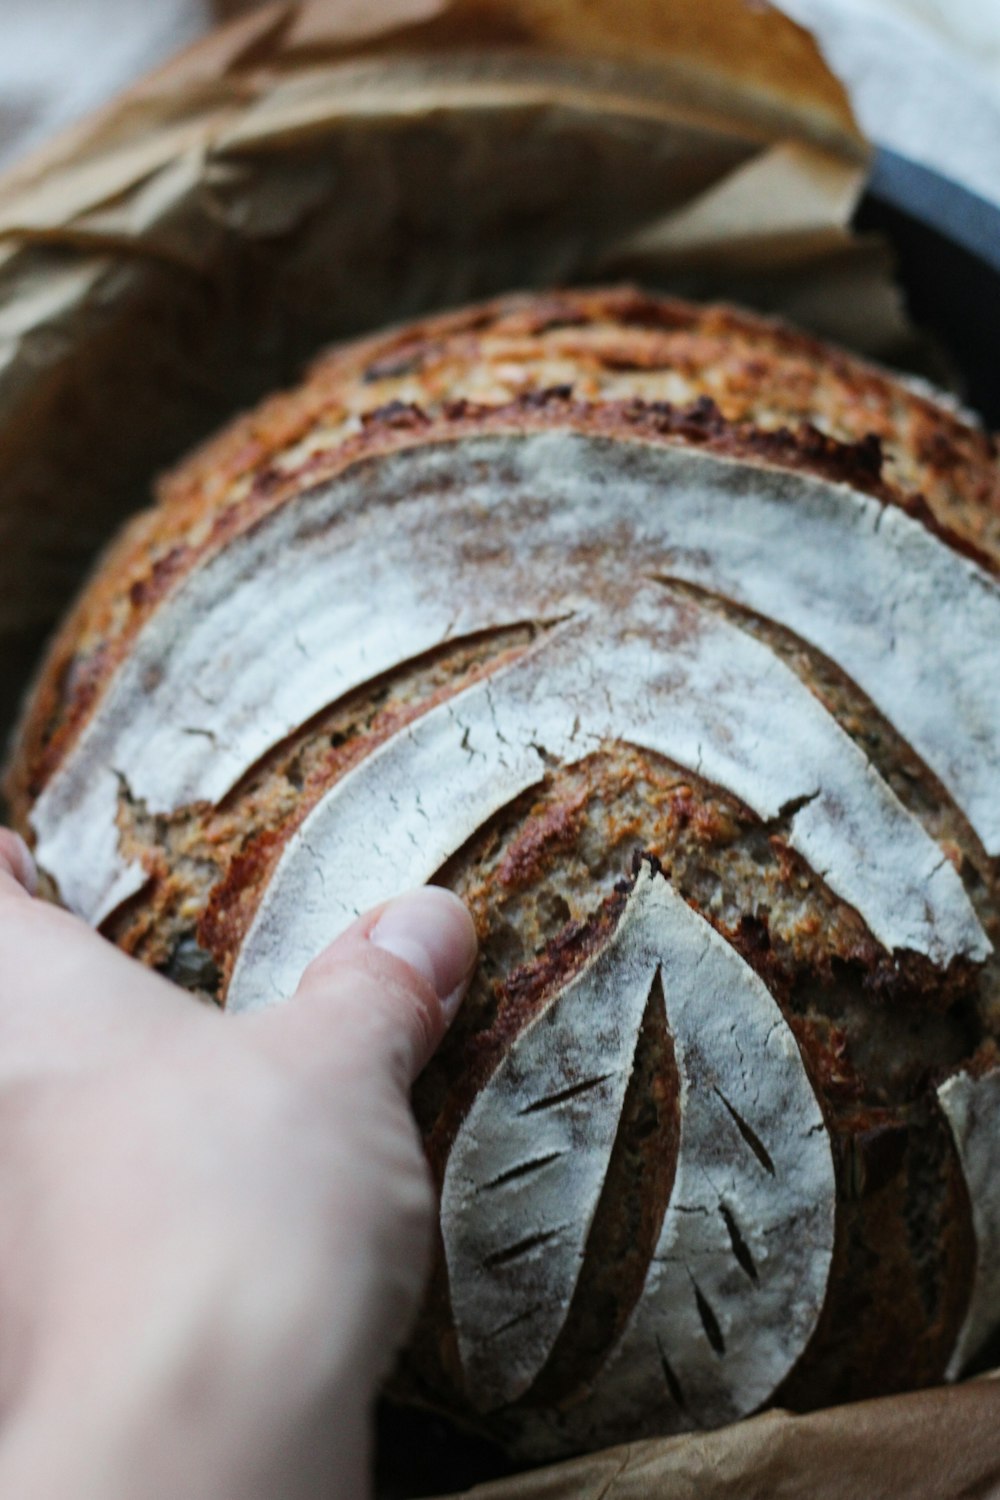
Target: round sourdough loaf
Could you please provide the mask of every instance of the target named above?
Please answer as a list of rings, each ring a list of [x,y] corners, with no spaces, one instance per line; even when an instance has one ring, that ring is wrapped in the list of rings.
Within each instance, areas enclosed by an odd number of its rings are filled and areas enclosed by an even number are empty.
[[[724,308],[697,308],[624,289],[510,298],[333,351],[296,392],[272,400],[181,466],[108,556],[49,654],[7,780],[15,816],[59,898],[148,964],[232,1010],[269,1005],[290,993],[309,959],[362,909],[418,882],[447,883],[472,906],[483,956],[460,1020],[416,1088],[415,1105],[441,1196],[439,1256],[419,1327],[396,1379],[398,1393],[462,1416],[526,1453],[551,1453],[730,1421],[774,1400],[798,1408],[955,1378],[986,1354],[1000,1321],[1000,989],[996,957],[1000,839],[1000,482],[993,443],[943,399],[785,329]]]

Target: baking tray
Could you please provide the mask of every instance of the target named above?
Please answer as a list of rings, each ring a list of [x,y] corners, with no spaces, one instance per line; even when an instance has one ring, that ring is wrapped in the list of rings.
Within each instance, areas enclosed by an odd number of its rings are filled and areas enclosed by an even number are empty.
[[[932,170],[891,150],[878,148],[867,192],[855,217],[858,230],[880,232],[891,242],[898,260],[898,277],[915,322],[929,330],[949,355],[961,379],[963,396],[993,429],[1000,428],[1000,208]]]

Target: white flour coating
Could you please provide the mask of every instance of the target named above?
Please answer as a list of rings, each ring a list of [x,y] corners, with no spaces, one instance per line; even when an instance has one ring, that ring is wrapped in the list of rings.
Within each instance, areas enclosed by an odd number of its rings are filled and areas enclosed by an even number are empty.
[[[636,588],[613,614],[580,615],[557,627],[515,662],[422,716],[336,783],[286,844],[238,955],[226,1001],[232,1009],[255,1009],[292,994],[305,967],[360,911],[428,878],[498,810],[543,778],[548,763],[575,761],[618,739],[651,750],[731,790],[764,820],[776,818],[789,803],[802,803],[788,818],[787,840],[815,863],[835,892],[858,909],[871,930],[888,948],[923,949],[941,961],[957,950],[983,955],[987,944],[955,871],[818,701],[768,648],[708,610],[650,585]]]
[[[442,1222],[459,1345],[471,1397],[482,1410],[518,1395],[540,1367],[569,1306],[620,1113],[627,1067],[653,979],[659,970],[681,1087],[680,1134],[675,1182],[643,1291],[619,1342],[584,1400],[551,1421],[557,1440],[590,1444],[628,1428],[664,1432],[733,1421],[766,1400],[789,1372],[813,1332],[824,1300],[834,1241],[835,1181],[828,1133],[789,1027],[763,983],[727,943],[677,896],[665,880],[643,867],[615,937],[521,1037],[477,1098],[448,1159],[442,1207]],[[547,1109],[544,1100],[590,1077],[602,1079],[603,1097],[592,1091]],[[532,1155],[553,1157],[548,1166],[496,1188],[489,1184]],[[507,1247],[510,1256],[497,1268],[490,1261]]]
[[[969,1306],[945,1375],[950,1379],[958,1379],[967,1363],[978,1354],[989,1336],[995,1332],[1000,1312],[1000,1069],[976,1078],[966,1073],[957,1073],[938,1089],[938,1100],[947,1118],[960,1157],[970,1199],[976,1246],[976,1264]]]
[[[509,612],[508,599],[532,618],[543,606],[543,592],[524,578],[524,603],[516,595],[497,598],[495,587],[460,600],[454,552],[434,539],[430,502],[406,511],[397,530],[392,510],[357,514],[367,491],[349,483],[319,497],[318,503],[294,502],[200,567],[150,619],[74,750],[32,810],[39,860],[57,879],[64,902],[96,925],[146,880],[139,865],[128,866],[118,851],[116,813],[121,781],[153,811],[172,812],[192,801],[218,802],[262,755],[332,701],[406,661],[472,631],[515,623],[525,615]]]
[[[479,1410],[488,1410],[517,1399],[536,1378],[565,1319],[617,1133],[639,1033],[655,973],[643,937],[648,924],[648,872],[645,866],[610,941],[517,1039],[490,1080],[477,1095],[449,1154],[441,1201],[441,1221],[453,1312],[468,1396]]]
[[[33,810],[39,861],[56,879],[65,902],[96,923],[143,883],[142,870],[121,858],[114,818],[121,780],[153,811],[168,812],[195,800],[217,801],[268,748],[338,696],[444,641],[522,619],[606,608],[617,619],[621,598],[646,575],[673,575],[714,589],[797,631],[844,667],[940,774],[988,843],[1000,844],[1000,813],[992,782],[1000,729],[1000,681],[987,665],[1000,629],[1000,592],[992,580],[905,515],[840,485],[707,455],[562,433],[444,443],[358,466],[339,481],[290,503],[195,571],[147,624],[75,747]],[[876,934],[890,946],[910,946],[945,961],[958,952],[981,958],[989,949],[954,874],[927,840],[909,868],[857,827],[853,853],[890,858],[912,892],[928,879],[935,919],[883,924]],[[822,791],[796,823],[802,849],[840,894],[855,873],[826,858],[814,827],[823,821],[824,776],[777,786],[781,747],[774,734],[759,742],[775,805]],[[741,684],[751,719],[758,684],[749,676]],[[845,824],[858,811],[844,804]]]

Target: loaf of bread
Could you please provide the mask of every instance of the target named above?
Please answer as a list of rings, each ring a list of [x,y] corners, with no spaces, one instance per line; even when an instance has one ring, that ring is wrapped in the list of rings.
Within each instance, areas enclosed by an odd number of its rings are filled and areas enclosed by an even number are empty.
[[[772,1402],[800,1408],[953,1379],[988,1356],[1000,1316],[1000,989],[995,948],[1000,932],[1000,474],[992,441],[948,401],[781,327],[723,308],[698,308],[621,289],[505,299],[333,351],[297,391],[274,399],[185,463],[107,557],[52,649],[25,718],[7,786],[15,814],[57,896],[146,963],[234,1011],[280,1002],[316,952],[367,907],[421,881],[445,883],[470,903],[482,941],[482,961],[458,1023],[418,1084],[414,1101],[441,1197],[440,1251],[419,1327],[395,1380],[399,1395],[452,1413],[531,1455],[728,1422]]]

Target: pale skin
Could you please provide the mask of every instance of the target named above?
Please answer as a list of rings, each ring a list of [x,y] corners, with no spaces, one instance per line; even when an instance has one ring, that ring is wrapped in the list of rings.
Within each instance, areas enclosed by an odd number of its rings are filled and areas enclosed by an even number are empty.
[[[34,897],[33,863],[19,839],[0,829],[0,1493],[28,1500],[341,1500],[363,1500],[370,1487],[370,1412],[375,1391],[416,1312],[427,1267],[435,1200],[409,1107],[409,1087],[441,1038],[471,975],[477,947],[470,917],[457,899],[441,891],[416,892],[363,917],[313,964],[287,1005],[235,1018],[201,1004],[127,958],[73,917]]]

